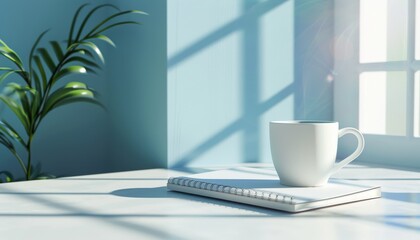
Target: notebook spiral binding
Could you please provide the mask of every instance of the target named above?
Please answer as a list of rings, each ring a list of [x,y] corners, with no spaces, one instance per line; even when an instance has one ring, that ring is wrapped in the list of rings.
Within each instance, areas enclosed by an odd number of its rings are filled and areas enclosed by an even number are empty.
[[[168,183],[171,184],[187,187],[217,192],[247,197],[265,200],[275,202],[290,204],[294,204],[294,200],[293,196],[291,196],[274,193],[259,190],[238,188],[229,186],[222,185],[203,182],[198,180],[184,177],[172,177],[168,179]]]

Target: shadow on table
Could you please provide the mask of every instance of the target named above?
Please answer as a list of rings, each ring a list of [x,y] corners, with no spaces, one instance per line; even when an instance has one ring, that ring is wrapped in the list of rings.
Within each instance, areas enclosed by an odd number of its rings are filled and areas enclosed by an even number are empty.
[[[215,205],[224,207],[233,208],[250,211],[257,213],[263,214],[266,216],[281,216],[285,215],[289,216],[293,216],[294,214],[257,207],[252,206],[239,203],[235,203],[223,200],[203,197],[195,195],[186,194],[172,191],[167,191],[167,187],[158,187],[154,188],[134,188],[122,189],[111,192],[110,194],[117,196],[123,197],[134,198],[174,198],[203,203],[206,204]],[[257,215],[254,216],[257,217]]]
[[[114,195],[122,197],[139,198],[163,198],[170,197],[175,193],[173,192],[168,192],[165,187],[158,187],[154,188],[132,188],[116,190],[110,193]]]
[[[393,200],[406,202],[413,203],[417,204],[420,203],[420,193],[412,192],[382,192],[382,197],[388,199]]]

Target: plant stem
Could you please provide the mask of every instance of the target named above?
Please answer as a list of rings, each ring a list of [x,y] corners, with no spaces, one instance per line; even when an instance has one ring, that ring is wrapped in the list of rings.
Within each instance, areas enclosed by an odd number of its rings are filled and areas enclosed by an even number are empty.
[[[32,137],[34,135],[43,117],[42,115],[42,111],[44,107],[49,96],[50,91],[52,87],[54,77],[64,65],[66,60],[75,52],[72,51],[76,48],[75,47],[71,47],[73,48],[68,49],[63,57],[59,62],[53,72],[47,83],[47,85],[43,94],[41,98],[41,103],[37,113],[33,121],[34,123],[33,133]],[[30,152],[30,151],[31,150],[27,151]]]
[[[30,180],[32,172],[32,168],[31,159],[32,156],[31,147],[33,137],[43,117],[42,115],[42,111],[50,92],[53,82],[53,80],[55,76],[63,66],[65,62],[66,59],[73,53],[74,47],[67,51],[63,57],[59,62],[57,66],[49,79],[44,93],[41,98],[41,104],[36,115],[33,119],[30,119],[31,123],[30,125],[31,127],[26,148],[27,152],[27,159],[26,176],[26,180]],[[28,83],[29,87],[31,87],[30,83],[29,85]]]
[[[26,180],[30,180],[32,168],[31,159],[31,146],[33,137],[33,133],[32,132],[29,136],[29,137],[27,145],[28,159],[27,163]]]

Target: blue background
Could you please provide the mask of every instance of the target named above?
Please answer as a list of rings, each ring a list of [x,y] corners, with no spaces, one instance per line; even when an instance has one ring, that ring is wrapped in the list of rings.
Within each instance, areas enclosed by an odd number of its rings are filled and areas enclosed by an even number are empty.
[[[316,119],[332,120],[333,83],[327,79],[333,78],[333,1],[251,0],[136,0],[109,1],[89,1],[92,6],[105,2],[117,4],[121,9],[137,9],[149,12],[148,16],[132,16],[127,18],[142,21],[142,26],[125,26],[109,32],[109,36],[115,41],[117,49],[103,45],[106,64],[99,76],[86,78],[88,84],[99,91],[102,99],[108,108],[107,112],[88,104],[66,106],[52,113],[42,124],[34,141],[34,160],[42,163],[43,169],[58,176],[159,167],[173,167],[209,165],[226,165],[245,162],[270,162],[268,135],[268,124],[269,120]],[[46,39],[65,39],[73,15],[78,6],[87,1],[45,0],[2,0],[2,8],[8,8],[0,16],[0,37],[25,59],[36,36],[45,29],[52,28]],[[19,173],[19,166],[8,152],[2,148],[0,152],[0,169],[11,169]],[[105,10],[98,14],[96,20],[100,20],[112,12]],[[3,108],[2,116],[10,119],[13,115]],[[0,65],[5,65],[3,58]]]

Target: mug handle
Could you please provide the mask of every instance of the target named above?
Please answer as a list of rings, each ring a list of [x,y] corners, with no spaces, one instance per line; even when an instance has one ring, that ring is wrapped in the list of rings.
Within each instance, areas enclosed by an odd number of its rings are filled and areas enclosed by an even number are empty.
[[[356,137],[358,141],[358,145],[355,151],[346,158],[339,162],[335,164],[331,171],[330,170],[330,174],[333,174],[354,160],[360,155],[364,148],[365,142],[364,138],[361,132],[358,130],[354,128],[344,128],[339,130],[338,134],[338,138],[340,138],[345,135],[348,134],[352,134]]]

